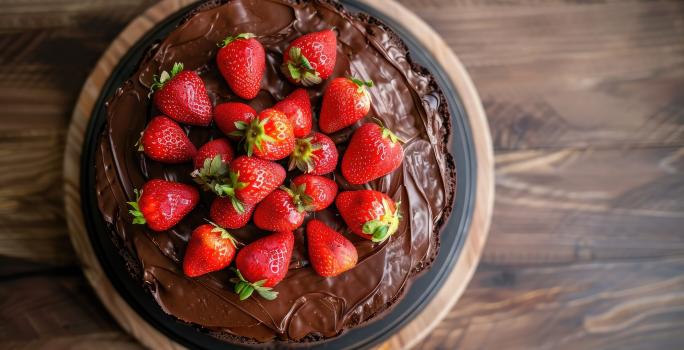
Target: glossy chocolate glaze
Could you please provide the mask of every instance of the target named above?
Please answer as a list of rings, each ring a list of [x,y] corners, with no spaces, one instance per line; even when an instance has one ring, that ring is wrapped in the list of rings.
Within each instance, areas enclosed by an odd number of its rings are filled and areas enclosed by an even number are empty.
[[[198,326],[227,341],[250,342],[320,340],[338,335],[345,330],[379,316],[394,304],[416,275],[431,263],[438,251],[440,227],[450,213],[455,187],[455,173],[452,159],[446,148],[450,135],[448,114],[443,97],[430,74],[410,61],[405,46],[395,34],[375,19],[364,14],[350,15],[339,4],[330,1],[234,0],[225,4],[207,3],[195,10],[165,39],[150,49],[134,75],[119,88],[107,104],[107,126],[100,140],[96,160],[99,209],[128,263],[133,277],[141,279],[163,310],[181,320]],[[351,74],[376,84],[369,91],[373,100],[369,116],[379,118],[404,141],[405,159],[398,170],[365,186],[382,191],[401,203],[403,217],[398,232],[384,244],[376,244],[347,233],[359,252],[359,263],[355,268],[335,278],[321,278],[308,264],[303,226],[295,232],[295,250],[288,275],[275,289],[280,295],[274,302],[255,297],[239,302],[228,280],[233,274],[226,270],[195,278],[185,277],[180,269],[185,246],[191,232],[208,215],[212,194],[204,193],[200,204],[179,224],[168,232],[155,233],[143,226],[132,224],[126,203],[134,198],[133,188],[140,188],[148,179],[159,178],[190,183],[191,162],[180,165],[165,165],[147,159],[133,147],[146,123],[158,113],[147,96],[154,75],[171,68],[174,62],[184,62],[185,68],[199,71],[214,104],[239,100],[230,90],[219,74],[214,62],[218,42],[228,35],[244,32],[254,32],[267,50],[267,69],[259,95],[248,103],[258,110],[269,107],[295,89],[279,72],[283,51],[291,40],[303,34],[333,27],[338,31],[338,57],[333,77]],[[196,147],[221,134],[217,128],[185,127]],[[308,215],[325,221],[340,232],[347,230],[334,205],[326,210]],[[250,224],[245,228],[232,231],[241,243],[247,243],[266,234]],[[359,124],[331,135],[342,156],[347,140]],[[326,82],[308,90],[316,114]],[[339,169],[332,176],[343,191],[365,187],[348,185],[339,174]]]

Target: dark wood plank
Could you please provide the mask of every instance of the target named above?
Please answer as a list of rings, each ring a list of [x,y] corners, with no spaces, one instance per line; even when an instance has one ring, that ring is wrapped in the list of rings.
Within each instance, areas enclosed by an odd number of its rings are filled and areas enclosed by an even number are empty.
[[[499,152],[497,156],[495,213],[491,233],[483,257],[484,262],[504,264],[534,263],[538,264],[654,258],[684,255],[684,200],[684,148],[659,148],[615,150],[609,149],[573,149]]]
[[[25,258],[60,265],[74,264],[75,260],[69,239],[63,212],[62,167],[66,128],[70,119],[74,102],[86,77],[106,47],[125,25],[152,2],[132,0],[117,2],[104,1],[84,2],[72,0],[48,3],[21,0],[3,4],[0,13],[0,106],[0,156],[0,183],[9,184],[0,193],[0,255]]]
[[[111,349],[136,349],[140,348],[134,340],[120,331],[116,324],[99,302],[77,267],[56,269],[36,270],[36,265],[22,260],[2,258],[3,266],[8,265],[13,266],[13,274],[4,274],[8,267],[3,267],[3,274],[0,278],[0,348],[25,349],[52,349],[91,348],[98,344]]]
[[[401,0],[404,4],[426,19],[444,38],[468,68],[481,95],[488,114],[496,148],[502,150],[573,146],[675,145],[684,145],[684,24],[684,1],[573,1],[495,0],[473,1],[427,0]]]
[[[684,279],[680,273],[684,268],[684,255],[676,258],[638,259],[605,263],[584,263],[511,267],[503,265],[481,264],[466,293],[447,317],[422,344],[421,349],[605,349],[680,349],[684,339],[681,329],[684,325]]]

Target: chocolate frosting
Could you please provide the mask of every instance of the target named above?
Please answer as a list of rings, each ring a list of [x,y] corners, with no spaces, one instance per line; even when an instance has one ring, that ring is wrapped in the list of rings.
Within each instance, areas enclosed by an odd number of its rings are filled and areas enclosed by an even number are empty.
[[[338,335],[343,331],[379,316],[394,304],[417,274],[428,266],[437,254],[440,227],[450,212],[455,188],[455,175],[452,157],[445,149],[450,137],[449,120],[443,96],[429,73],[412,63],[402,42],[390,29],[366,14],[350,14],[334,1],[234,0],[225,4],[206,3],[198,7],[165,39],[151,48],[132,77],[121,86],[107,104],[107,127],[100,139],[96,157],[96,176],[99,210],[128,261],[133,277],[141,279],[161,308],[181,321],[195,325],[225,340],[234,342],[303,341],[320,340]],[[213,104],[241,100],[230,91],[215,65],[216,43],[230,35],[245,32],[255,33],[267,52],[267,69],[258,97],[246,103],[259,110],[269,107],[295,89],[279,72],[283,52],[290,41],[303,34],[334,27],[338,34],[338,57],[332,77],[351,75],[376,83],[370,90],[372,106],[369,116],[378,118],[404,142],[405,158],[399,170],[363,186],[350,186],[337,171],[330,175],[343,190],[370,188],[384,192],[401,203],[402,220],[398,232],[383,244],[375,244],[349,233],[334,206],[308,216],[320,219],[347,236],[357,248],[360,260],[355,268],[334,278],[321,278],[308,264],[303,226],[295,232],[295,249],[288,275],[274,289],[280,294],[274,302],[255,297],[239,302],[230,280],[232,272],[225,270],[194,278],[183,276],[181,265],[185,247],[193,228],[201,224],[208,214],[213,194],[203,193],[201,203],[174,228],[165,232],[152,232],[143,225],[132,225],[126,202],[135,198],[134,191],[152,177],[191,183],[192,164],[168,165],[148,160],[133,147],[147,122],[158,113],[147,96],[153,76],[179,62],[200,73]],[[194,144],[200,146],[212,138],[221,136],[215,127],[208,128],[184,126]],[[268,234],[250,224],[245,228],[231,231],[244,244]],[[341,156],[351,134],[360,123],[332,135]],[[331,79],[308,90],[315,114],[319,109],[322,93]]]

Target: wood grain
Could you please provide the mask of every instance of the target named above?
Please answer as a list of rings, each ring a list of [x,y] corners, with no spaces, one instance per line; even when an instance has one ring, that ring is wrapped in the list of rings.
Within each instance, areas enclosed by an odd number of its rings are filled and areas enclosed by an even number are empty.
[[[684,10],[682,1],[592,0],[399,0],[437,30],[466,65],[482,97],[496,147],[497,191],[493,223],[481,264],[464,296],[434,331],[420,343],[420,349],[564,349],[681,349],[682,307],[677,296],[684,288],[676,277],[684,271],[682,241],[682,181],[684,110]],[[25,297],[26,305],[40,304],[46,300],[26,291],[35,287],[31,284],[5,289],[6,279],[29,275],[49,282],[34,282],[38,286],[54,285],[63,278],[79,278],[62,211],[61,162],[66,127],[83,80],[112,39],[152,1],[130,0],[113,2],[64,0],[36,6],[34,0],[14,0],[0,4],[0,150],[6,158],[0,156],[0,174],[13,182],[0,188],[0,210],[0,291]],[[79,339],[99,347],[124,348],[132,341],[94,307],[97,300],[85,286],[76,295],[66,289],[51,289],[55,303],[65,305],[44,322],[67,333],[38,334],[30,339],[8,329],[33,326],[0,303],[0,348],[52,348],[60,344],[76,345]],[[70,313],[97,320],[92,328],[84,328]],[[18,167],[18,158],[42,162],[43,167]],[[16,184],[30,200],[11,193]],[[30,190],[36,178],[40,178],[40,190]],[[53,153],[57,158],[51,167],[47,161]],[[52,141],[41,141],[42,134]]]

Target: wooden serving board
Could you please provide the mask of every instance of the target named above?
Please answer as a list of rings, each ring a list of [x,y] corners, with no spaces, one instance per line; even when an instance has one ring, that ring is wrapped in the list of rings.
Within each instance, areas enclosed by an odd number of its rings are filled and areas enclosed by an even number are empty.
[[[458,300],[473,275],[481,254],[489,228],[494,196],[493,173],[493,155],[488,125],[479,97],[468,74],[459,60],[439,36],[425,23],[401,5],[393,1],[383,0],[358,0],[364,4],[380,11],[414,33],[417,40],[430,51],[434,58],[443,68],[457,90],[469,121],[477,160],[475,202],[471,224],[468,230],[467,237],[457,261],[442,287],[431,301],[418,315],[378,348],[383,349],[395,349],[410,348],[420,341],[439,323]],[[182,8],[194,2],[190,0],[164,0],[148,9],[130,23],[110,45],[86,81],[75,106],[67,137],[64,164],[64,184],[66,215],[72,243],[81,262],[85,274],[101,301],[122,327],[144,345],[153,349],[179,349],[184,348],[168,338],[148,323],[120,296],[107,278],[92,248],[82,213],[80,191],[81,157],[85,133],[96,102],[111,72],[133,44],[158,23]]]

